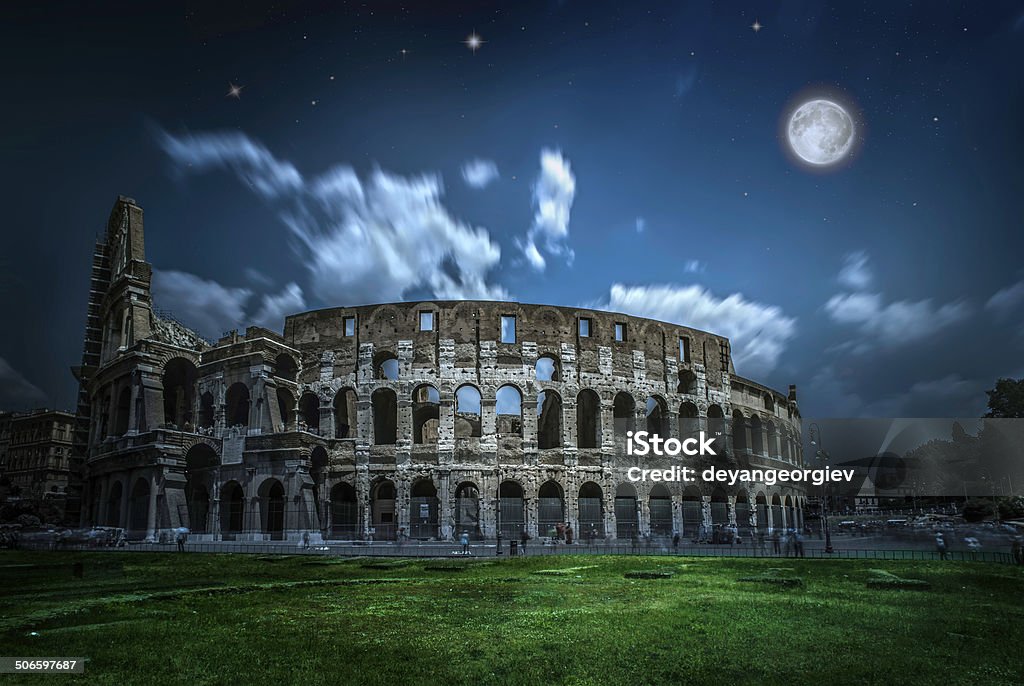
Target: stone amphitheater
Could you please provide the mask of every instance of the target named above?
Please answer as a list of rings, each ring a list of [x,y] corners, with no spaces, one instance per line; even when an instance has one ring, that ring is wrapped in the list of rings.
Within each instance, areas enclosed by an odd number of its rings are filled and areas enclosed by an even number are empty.
[[[75,448],[84,465],[82,524],[124,527],[130,538],[154,540],[181,526],[190,529],[192,540],[452,540],[465,532],[475,539],[559,536],[568,525],[582,541],[669,537],[702,538],[717,528],[764,531],[801,524],[807,495],[801,486],[748,483],[732,488],[702,484],[629,482],[626,468],[709,465],[780,468],[803,464],[795,385],[783,393],[736,375],[727,338],[679,325],[591,309],[485,301],[402,302],[318,310],[287,316],[282,333],[254,326],[210,343],[154,307],[150,291],[152,270],[144,255],[143,210],[123,196],[115,203],[104,238],[96,244],[83,362],[74,370],[81,384]],[[643,429],[679,439],[706,431],[724,447],[716,458],[641,458],[626,456],[625,432]]]

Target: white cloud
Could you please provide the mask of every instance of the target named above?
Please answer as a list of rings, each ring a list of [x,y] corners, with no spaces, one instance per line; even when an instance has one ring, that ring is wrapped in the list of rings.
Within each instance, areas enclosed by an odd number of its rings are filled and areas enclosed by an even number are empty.
[[[970,307],[963,301],[950,302],[937,307],[929,300],[884,302],[881,293],[843,293],[833,296],[824,307],[832,319],[838,323],[857,327],[865,339],[857,344],[855,349],[862,352],[877,344],[888,346],[897,346],[926,338],[949,326],[964,320],[970,315]]]
[[[309,273],[313,290],[330,304],[355,304],[402,299],[407,291],[424,288],[439,298],[468,298],[501,299],[508,296],[503,288],[487,282],[488,273],[500,262],[500,248],[484,228],[473,227],[453,217],[441,201],[444,192],[440,176],[429,174],[413,177],[395,175],[379,169],[362,179],[348,166],[337,166],[318,177],[305,179],[292,164],[275,158],[266,148],[241,134],[210,134],[176,137],[164,133],[160,144],[183,169],[230,168],[261,196],[281,202],[280,217],[294,238],[293,247]]]
[[[266,294],[262,297],[260,308],[252,318],[252,323],[278,332],[283,331],[283,323],[286,316],[306,311],[306,304],[301,287],[294,283],[290,283],[284,287],[281,293],[275,295]]]
[[[152,283],[154,302],[157,309],[169,310],[181,321],[208,339],[215,340],[225,331],[245,325],[245,305],[253,294],[250,289],[225,287],[215,281],[208,280],[187,272],[154,269]]]
[[[541,170],[533,188],[533,201],[535,209],[534,221],[525,238],[517,243],[532,266],[539,271],[545,269],[546,261],[540,251],[540,246],[551,255],[565,256],[568,263],[572,263],[575,254],[567,245],[571,209],[576,191],[576,181],[569,162],[559,150],[543,149],[540,158]]]
[[[637,217],[635,221],[635,229],[637,233],[643,233],[646,228],[646,220],[642,217]]]
[[[26,379],[23,375],[13,368],[4,358],[0,357],[0,409],[26,409],[46,401],[46,394],[39,388]]]
[[[699,285],[681,286],[671,285],[629,286],[614,284],[611,288],[608,308],[615,311],[672,322],[725,336],[730,340],[735,365],[739,374],[756,378],[772,370],[795,332],[796,319],[785,316],[779,307],[746,300],[739,292],[720,299]]]
[[[683,266],[684,273],[703,273],[706,268],[706,264],[696,259],[690,259],[685,262]]]
[[[463,178],[467,185],[475,189],[483,189],[499,178],[499,172],[497,166],[493,161],[476,158],[468,161],[462,166],[461,171]]]
[[[1024,302],[1024,281],[1021,281],[998,291],[990,297],[985,306],[988,310],[992,311],[1001,316],[1008,315]]]
[[[873,279],[873,274],[868,264],[869,259],[867,253],[863,251],[859,251],[845,255],[843,265],[838,275],[838,280],[840,284],[853,290],[862,290],[870,286]]]

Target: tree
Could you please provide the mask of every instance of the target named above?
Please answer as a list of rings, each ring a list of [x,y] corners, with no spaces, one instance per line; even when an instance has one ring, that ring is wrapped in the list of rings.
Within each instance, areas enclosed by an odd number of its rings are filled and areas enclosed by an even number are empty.
[[[990,518],[995,514],[996,510],[995,506],[991,500],[985,499],[969,500],[964,506],[962,513],[964,519],[968,522],[979,522]]]
[[[988,411],[984,417],[989,418],[1024,418],[1024,379],[1001,378],[997,380],[994,389],[986,391],[989,397],[988,404]]]

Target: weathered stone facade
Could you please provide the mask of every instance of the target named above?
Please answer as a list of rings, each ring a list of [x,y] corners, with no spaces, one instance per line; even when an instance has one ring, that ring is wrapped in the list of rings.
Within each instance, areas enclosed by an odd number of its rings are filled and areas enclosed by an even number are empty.
[[[312,311],[287,317],[282,335],[256,326],[209,344],[177,324],[154,314],[149,293],[149,268],[142,251],[142,211],[130,200],[120,199],[108,227],[109,255],[118,256],[102,306],[104,342],[99,364],[81,375],[89,400],[89,443],[83,517],[89,523],[125,526],[133,536],[152,538],[179,525],[191,528],[194,538],[249,540],[324,536],[343,539],[452,538],[465,530],[475,537],[516,536],[524,528],[533,537],[544,536],[559,522],[569,523],[581,538],[695,534],[703,526],[737,524],[740,528],[789,526],[801,518],[804,495],[800,487],[747,484],[734,489],[628,482],[624,471],[639,459],[625,457],[625,431],[637,427],[678,438],[703,430],[720,435],[727,453],[718,464],[773,467],[802,464],[799,414],[794,386],[785,395],[735,375],[726,338],[685,327],[603,311],[503,302],[459,301],[394,303]],[[697,464],[697,459],[659,458],[643,465]]]

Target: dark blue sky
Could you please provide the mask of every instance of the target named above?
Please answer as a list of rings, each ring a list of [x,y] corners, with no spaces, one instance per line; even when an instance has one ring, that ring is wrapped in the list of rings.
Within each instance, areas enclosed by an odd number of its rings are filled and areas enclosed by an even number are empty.
[[[146,209],[147,253],[156,270],[156,303],[211,337],[248,322],[280,326],[288,311],[407,297],[510,297],[527,302],[604,306],[705,328],[732,337],[738,372],[778,387],[798,383],[805,416],[950,416],[979,414],[995,377],[1024,374],[1024,237],[1021,206],[1024,103],[1024,12],[1018,3],[619,3],[566,1],[533,3],[352,3],[226,5],[219,3],[30,6],[0,10],[5,80],[0,173],[5,196],[0,282],[6,317],[0,344],[0,406],[72,405],[75,388],[67,369],[79,359],[92,244],[117,194],[132,196]],[[814,96],[832,97],[855,114],[856,152],[838,168],[821,174],[794,163],[781,140],[781,123],[794,104]],[[475,52],[463,43],[474,30],[484,41]],[[242,87],[239,98],[225,96],[231,83]]]

